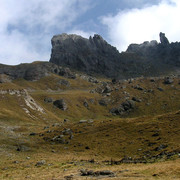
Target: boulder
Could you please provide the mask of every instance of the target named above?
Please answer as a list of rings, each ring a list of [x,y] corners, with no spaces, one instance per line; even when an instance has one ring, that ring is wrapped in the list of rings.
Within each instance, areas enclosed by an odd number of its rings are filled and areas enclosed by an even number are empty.
[[[82,169],[80,170],[81,176],[96,176],[94,177],[101,176],[105,176],[114,177],[115,175],[115,173],[111,171],[107,170],[96,171],[84,169]]]
[[[172,84],[174,82],[173,79],[169,78],[171,77],[166,77],[164,80],[164,84]]]
[[[107,106],[108,104],[108,100],[104,99],[100,99],[102,100],[99,100],[99,105],[103,106]]]
[[[39,167],[46,164],[46,161],[44,160],[40,160],[42,161],[38,161],[35,165],[35,166]]]
[[[60,109],[64,111],[67,110],[67,105],[64,100],[65,99],[59,99],[61,100],[57,100],[53,102],[53,105]]]
[[[58,81],[58,83],[59,85],[69,87],[70,85],[69,81],[62,79]]]
[[[136,97],[132,97],[132,100],[136,102],[141,102],[142,100]]]
[[[135,108],[135,102],[131,100],[128,100],[126,101],[121,104],[125,111],[129,111]]]
[[[108,93],[112,92],[112,90],[110,86],[108,85],[107,84],[104,88],[103,93]]]
[[[111,113],[114,115],[122,115],[126,114],[130,112],[134,109],[135,109],[135,102],[132,100],[127,100],[118,106],[111,109],[110,112]]]
[[[88,108],[89,106],[88,102],[85,100],[83,103],[84,107]]]
[[[48,103],[52,103],[53,101],[54,100],[50,97],[45,97],[44,100],[44,102]]]

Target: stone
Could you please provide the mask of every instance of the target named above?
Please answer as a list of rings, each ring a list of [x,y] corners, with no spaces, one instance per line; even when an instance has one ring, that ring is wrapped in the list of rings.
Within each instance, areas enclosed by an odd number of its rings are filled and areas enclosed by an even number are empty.
[[[88,146],[86,146],[85,149],[89,150],[91,148]]]
[[[18,145],[17,149],[16,150],[20,152],[23,152],[30,151],[30,148],[28,146],[24,145]]]
[[[62,132],[63,135],[72,135],[73,133],[74,132],[70,129],[64,129]]]
[[[159,151],[168,147],[167,145],[161,144],[161,145],[157,147],[153,150],[158,151]]]
[[[126,100],[126,101],[119,105],[120,106],[115,107],[110,110],[110,113],[114,115],[123,115],[128,113],[132,111],[135,107],[135,102],[131,100]]]
[[[141,90],[141,91],[145,89],[143,88],[138,85],[137,84],[134,88],[134,89]]]
[[[83,104],[84,106],[84,107],[88,108],[89,106],[88,102],[85,100]]]
[[[70,122],[70,120],[68,119],[64,119],[64,123]]]
[[[150,82],[155,82],[155,80],[156,79],[152,78],[151,77]]]
[[[61,100],[57,100],[53,102],[53,105],[62,110],[65,111],[67,110],[67,105],[64,100],[65,99],[59,99]]]
[[[169,78],[171,77],[166,77],[164,80],[164,84],[172,84],[174,82],[173,79]]]
[[[35,136],[37,134],[33,132],[28,135],[32,136]]]
[[[107,106],[108,105],[108,101],[106,99],[102,99],[98,101],[99,103],[99,105],[103,106]]]
[[[80,120],[79,123],[87,123],[89,121],[87,120]]]
[[[39,167],[46,164],[46,161],[44,160],[40,160],[42,161],[38,161],[35,165],[35,166]]]
[[[70,176],[65,176],[64,179],[67,180],[72,180],[73,179],[73,175],[68,175]]]
[[[136,102],[142,102],[142,100],[136,97],[132,97],[132,100]]]
[[[52,103],[53,101],[53,99],[49,97],[45,97],[44,100],[44,102],[48,103]]]
[[[160,87],[157,87],[158,90],[162,92],[164,91],[164,89]]]
[[[131,100],[128,100],[126,101],[121,104],[123,107],[125,111],[127,111],[135,108],[135,102]]]
[[[56,142],[61,144],[65,144],[66,142],[64,138],[64,135],[58,135],[60,136],[56,136],[51,139],[52,142]]]
[[[108,93],[112,92],[112,90],[110,86],[108,85],[106,85],[103,91],[103,93]]]
[[[93,104],[95,103],[95,99],[89,99],[89,101],[92,105]]]
[[[108,170],[96,171],[84,169],[82,169],[80,170],[81,176],[93,176],[97,177],[98,176],[102,176],[115,177],[115,173],[111,171]]]
[[[70,87],[70,85],[69,81],[62,79],[58,81],[58,84],[62,86]]]

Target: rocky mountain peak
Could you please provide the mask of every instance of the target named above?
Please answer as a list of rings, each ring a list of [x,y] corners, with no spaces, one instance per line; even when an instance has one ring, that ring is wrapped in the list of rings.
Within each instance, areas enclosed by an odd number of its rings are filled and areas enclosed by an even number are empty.
[[[109,74],[109,66],[114,67],[115,67],[115,60],[119,59],[119,53],[116,48],[107,43],[100,35],[96,34],[92,37],[91,36],[87,39],[77,35],[67,34],[60,34],[62,35],[57,35],[52,38],[52,50],[50,62],[60,65],[68,66],[74,69],[84,71],[88,73],[94,72],[97,73],[106,75]]]

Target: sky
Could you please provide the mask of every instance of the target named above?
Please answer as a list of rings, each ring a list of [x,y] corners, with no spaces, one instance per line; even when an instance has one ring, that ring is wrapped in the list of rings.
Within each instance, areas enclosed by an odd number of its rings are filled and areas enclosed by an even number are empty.
[[[14,65],[22,63],[29,63],[35,61],[49,61],[51,52],[51,39],[54,35],[64,33],[81,35],[86,38],[95,34],[99,34],[109,43],[117,48],[120,52],[126,50],[129,44],[134,43],[142,43],[145,41],[157,40],[159,43],[159,33],[164,32],[171,43],[172,42],[180,41],[180,25],[179,21],[180,15],[180,0],[99,0],[97,1],[91,0],[19,0],[0,0],[0,63],[5,64]]]

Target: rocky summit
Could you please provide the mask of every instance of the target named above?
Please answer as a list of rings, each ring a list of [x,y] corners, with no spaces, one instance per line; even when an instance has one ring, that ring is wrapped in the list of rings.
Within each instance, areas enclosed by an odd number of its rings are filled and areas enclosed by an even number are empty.
[[[169,42],[164,33],[160,32],[160,43],[154,40],[150,42],[147,41],[142,44],[130,44],[126,52],[119,53],[117,49],[106,42],[101,36],[96,34],[92,38],[91,36],[87,39],[77,35],[72,35],[65,34],[57,35],[52,38],[52,50],[50,62],[60,65],[67,66],[76,70],[82,71],[91,74],[97,74],[113,78],[112,77],[121,79],[131,77],[146,76],[153,75],[157,76],[158,75],[165,74],[179,70],[180,66],[180,43],[169,43]]]
[[[169,41],[167,37],[166,38],[165,33],[160,32],[159,37],[160,35],[160,43],[154,40],[150,42],[147,41],[142,44],[130,44],[126,52],[131,53],[139,54],[142,57],[148,60],[151,64],[152,65],[157,67],[160,66],[162,66],[158,69],[163,68],[162,65],[165,66],[170,65],[169,68],[172,68],[172,66],[180,68],[180,43],[178,42],[173,43],[169,43]]]
[[[76,35],[61,34],[53,37],[51,43],[52,41],[52,52],[50,62],[60,65],[68,66],[74,69],[87,72],[90,73],[94,73],[103,74],[107,76],[113,76],[114,74],[114,70],[118,70],[117,66],[117,62],[120,58],[120,55],[116,48],[107,43],[100,35],[95,34],[93,38],[91,35],[89,39],[84,38],[80,36]]]

